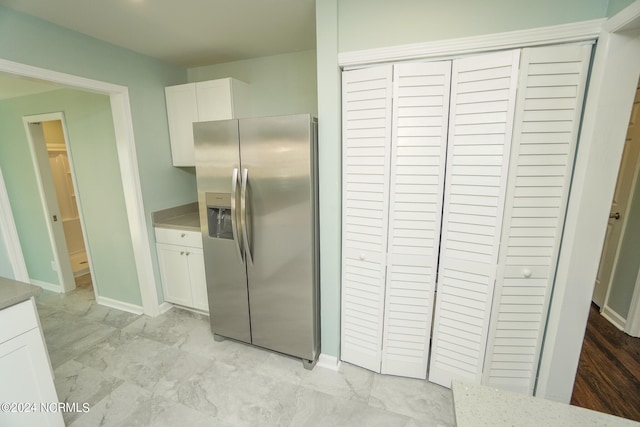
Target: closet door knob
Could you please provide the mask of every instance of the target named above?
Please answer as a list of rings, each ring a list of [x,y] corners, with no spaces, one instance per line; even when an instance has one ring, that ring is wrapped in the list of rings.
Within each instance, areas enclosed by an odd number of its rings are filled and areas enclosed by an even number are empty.
[[[522,273],[524,278],[530,278],[532,275],[532,271],[530,269],[526,268],[524,269],[523,269]]]
[[[366,259],[366,255],[364,254],[360,254],[359,257],[360,260],[363,261]]]

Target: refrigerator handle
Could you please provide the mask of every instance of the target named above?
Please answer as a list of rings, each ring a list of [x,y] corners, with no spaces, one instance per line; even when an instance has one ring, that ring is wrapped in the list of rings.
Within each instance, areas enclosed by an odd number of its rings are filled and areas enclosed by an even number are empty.
[[[241,187],[241,214],[242,232],[247,261],[253,264],[250,243],[249,244],[250,237],[248,233],[247,216],[247,204],[246,197],[248,181],[248,169],[243,169]]]
[[[240,260],[244,265],[244,261],[242,253],[241,246],[240,237],[238,232],[236,210],[236,200],[238,177],[238,168],[234,168],[232,174],[230,206],[231,204],[231,214],[232,230],[233,238],[236,244],[237,255],[238,255]]]

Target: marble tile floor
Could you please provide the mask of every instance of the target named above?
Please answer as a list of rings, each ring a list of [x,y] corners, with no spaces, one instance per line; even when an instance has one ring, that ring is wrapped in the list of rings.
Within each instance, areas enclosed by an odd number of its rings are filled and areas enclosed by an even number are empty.
[[[299,360],[229,340],[215,342],[210,331],[208,317],[175,308],[156,318],[136,315],[97,305],[89,281],[79,277],[77,290],[64,295],[43,291],[36,301],[55,376],[59,401],[89,403],[90,410],[85,413],[64,413],[67,426],[414,426],[454,426],[451,391],[426,381],[381,375],[344,363],[338,372],[319,367],[307,372]]]

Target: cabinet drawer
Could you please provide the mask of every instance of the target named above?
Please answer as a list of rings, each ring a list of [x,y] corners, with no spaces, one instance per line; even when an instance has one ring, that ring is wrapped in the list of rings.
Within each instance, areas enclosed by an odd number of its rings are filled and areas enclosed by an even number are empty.
[[[157,243],[162,243],[186,246],[202,248],[202,237],[200,232],[175,229],[161,228],[155,228],[156,239]]]
[[[36,316],[35,307],[30,299],[20,303],[6,308],[0,311],[0,325],[3,325],[0,329],[0,343],[7,341],[27,331],[38,327],[38,322]]]

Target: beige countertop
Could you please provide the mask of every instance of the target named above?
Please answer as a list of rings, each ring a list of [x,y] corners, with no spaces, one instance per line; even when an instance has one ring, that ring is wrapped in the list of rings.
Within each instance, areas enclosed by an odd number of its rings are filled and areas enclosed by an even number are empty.
[[[40,287],[10,279],[0,277],[0,310],[27,300],[33,296],[37,296],[42,292]]]
[[[569,405],[540,398],[527,396],[519,393],[495,389],[491,387],[473,384],[454,382],[452,386],[456,424],[459,427],[470,427],[529,426],[533,427],[546,426],[573,426],[577,427],[598,426],[640,426],[640,424],[630,420],[579,407]]]
[[[179,206],[155,212],[152,213],[152,222],[154,227],[158,227],[185,230],[188,231],[200,231],[200,223],[198,206],[197,201],[189,204]]]

